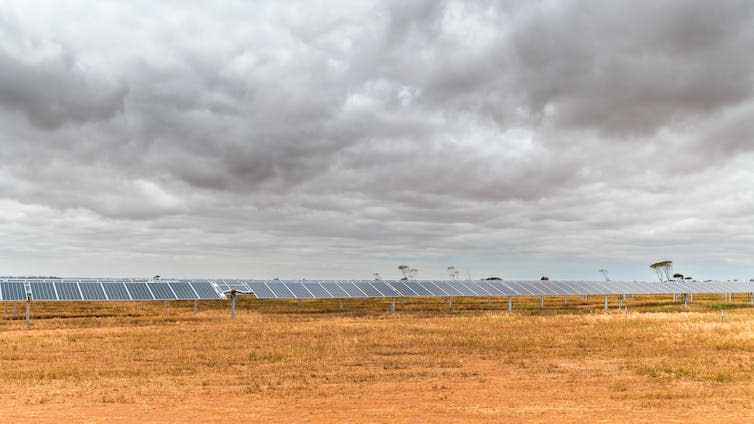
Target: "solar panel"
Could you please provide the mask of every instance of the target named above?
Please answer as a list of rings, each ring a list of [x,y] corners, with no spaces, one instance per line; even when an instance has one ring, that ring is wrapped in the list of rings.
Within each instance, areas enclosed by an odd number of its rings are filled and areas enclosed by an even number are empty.
[[[282,284],[286,285],[287,288],[291,291],[295,298],[313,298],[314,296],[302,283],[298,282],[283,282]]]
[[[338,298],[347,298],[351,296],[336,283],[332,282],[321,282],[321,286],[329,292],[333,297]]]
[[[59,300],[83,300],[82,295],[78,287],[78,283],[72,282],[55,282],[54,285],[56,289],[58,296]]]
[[[172,300],[177,298],[170,288],[169,284],[165,282],[152,282],[147,284],[153,295],[156,300]]]
[[[482,286],[477,282],[472,281],[468,281],[464,283],[481,296],[491,296],[492,294],[491,292]]]
[[[488,284],[490,284],[494,287],[496,288],[504,294],[508,296],[515,295],[516,291],[512,289],[509,285],[504,282],[500,281],[489,281]]]
[[[363,292],[364,292],[367,297],[382,297],[381,293],[371,284],[366,282],[353,282],[352,284],[359,288]]]
[[[24,283],[14,282],[2,282],[0,285],[0,293],[2,296],[2,300],[8,301],[21,300],[26,300],[26,289]]]
[[[295,298],[295,296],[287,286],[278,281],[267,281],[267,285],[277,298]]]
[[[107,298],[100,282],[83,282],[79,283],[80,290],[84,300],[107,300]]]
[[[206,300],[215,299],[224,299],[224,296],[217,293],[217,292],[211,283],[207,281],[198,281],[190,283],[192,287],[199,297],[199,299],[208,299]]]
[[[306,283],[306,287],[313,296],[317,298],[330,298],[334,297],[318,282],[309,282],[311,283]]]
[[[337,284],[352,297],[360,298],[365,297],[369,297],[369,295],[365,292],[354,282],[341,281]]]
[[[386,283],[379,281],[374,281],[370,283],[374,289],[378,291],[381,296],[386,297],[394,297],[400,295]]]
[[[58,300],[54,285],[51,283],[35,281],[31,281],[30,284],[32,295],[33,300]]]
[[[140,282],[131,282],[129,283],[124,283],[130,295],[133,300],[155,300],[149,289],[146,283]]]
[[[248,284],[251,291],[257,298],[275,298],[277,297],[273,291],[268,287],[266,283],[262,282],[250,282]]]
[[[491,283],[491,282],[486,281],[482,281],[477,283],[478,285],[494,296],[505,295],[507,294],[502,288],[497,285]]]
[[[746,281],[722,281],[704,282],[686,281],[674,282],[598,281],[519,281],[484,280],[480,281],[439,281],[349,280],[345,281],[241,280],[162,280],[89,278],[73,279],[13,278],[0,278],[0,300],[9,301],[25,300],[27,288],[33,295],[33,300],[123,300],[224,299],[222,292],[234,288],[243,293],[253,293],[256,297],[289,299],[304,298],[322,298],[409,297],[565,296],[570,295],[705,293],[754,293],[754,283]]]
[[[463,281],[448,283],[450,285],[456,290],[464,296],[478,296],[479,294]]]
[[[132,300],[123,282],[102,282],[101,284],[105,292],[106,296],[109,300]]]
[[[173,281],[168,283],[170,287],[175,294],[177,299],[186,300],[191,300],[199,298],[191,286],[188,282]]]

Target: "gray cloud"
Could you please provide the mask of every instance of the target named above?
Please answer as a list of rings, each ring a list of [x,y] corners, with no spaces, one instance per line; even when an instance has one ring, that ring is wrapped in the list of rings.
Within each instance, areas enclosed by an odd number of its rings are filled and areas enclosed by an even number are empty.
[[[20,111],[36,126],[45,130],[54,130],[66,123],[81,124],[109,119],[122,110],[127,90],[123,85],[88,70],[77,59],[75,52],[68,46],[60,43],[53,39],[42,39],[24,34],[23,29],[5,19],[0,19],[0,34],[4,35],[5,43],[0,43],[0,67],[4,70],[0,75],[0,105],[11,111]]]
[[[649,4],[416,1],[333,5],[326,9],[297,5],[231,3],[215,8],[190,4],[110,3],[62,6],[51,2],[42,14],[30,14],[24,1],[0,9],[0,202],[4,206],[0,227],[9,241],[0,253],[0,267],[16,272],[79,274],[150,273],[154,267],[166,267],[160,274],[340,277],[370,275],[374,269],[389,276],[395,261],[412,261],[437,278],[449,262],[473,264],[477,272],[501,271],[508,276],[532,276],[544,272],[574,278],[597,278],[591,273],[606,263],[625,268],[626,278],[645,278],[644,263],[668,255],[686,262],[695,274],[748,272],[754,192],[751,188],[752,65],[746,54],[754,48],[752,8],[747,2],[657,2]]]

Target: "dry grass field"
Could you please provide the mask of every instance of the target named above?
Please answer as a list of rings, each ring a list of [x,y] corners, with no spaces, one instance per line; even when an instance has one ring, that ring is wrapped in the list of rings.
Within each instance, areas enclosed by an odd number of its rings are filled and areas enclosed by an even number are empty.
[[[236,320],[230,321],[226,303],[202,303],[198,314],[192,313],[191,304],[174,302],[164,309],[162,303],[94,303],[90,304],[32,303],[32,326],[12,317],[11,305],[5,304],[0,322],[0,415],[4,422],[137,422],[141,423],[190,422],[646,422],[751,422],[754,417],[754,311],[742,296],[723,304],[719,297],[707,296],[685,308],[666,297],[629,299],[627,311],[603,311],[600,297],[586,304],[573,297],[565,308],[561,299],[550,299],[545,309],[539,309],[538,298],[516,303],[511,315],[500,298],[490,307],[485,299],[455,299],[452,313],[439,299],[410,300],[393,315],[386,300],[346,301],[346,312],[338,311],[337,302],[306,301],[299,310],[295,302],[241,299]]]

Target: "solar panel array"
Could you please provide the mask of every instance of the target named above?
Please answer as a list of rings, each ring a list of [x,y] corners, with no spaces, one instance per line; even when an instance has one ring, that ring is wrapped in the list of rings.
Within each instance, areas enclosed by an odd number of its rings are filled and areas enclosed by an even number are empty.
[[[0,280],[0,301],[15,301],[26,300],[27,294],[31,294],[33,300],[46,301],[104,301],[155,300],[211,300],[226,299],[221,290],[212,282],[208,280],[160,280],[112,279],[59,279],[4,278]]]
[[[657,294],[687,293],[754,293],[754,282],[722,281],[700,282],[685,281],[681,282],[583,281],[538,281],[484,280],[478,281],[380,280],[223,280],[207,279],[173,280],[119,279],[55,279],[33,278],[0,278],[0,301],[23,301],[30,292],[33,300],[62,301],[97,301],[162,300],[211,300],[226,299],[225,294],[233,289],[263,299],[349,298],[428,297],[471,297],[581,295]]]
[[[375,297],[379,298],[390,297],[400,297],[401,293],[397,292],[388,282],[371,280],[356,280],[342,281],[324,280],[320,281],[310,280],[295,281],[291,280],[215,280],[220,290],[227,291],[234,289],[243,293],[254,294],[257,298],[274,299],[272,298],[287,299],[310,298],[364,298]]]
[[[272,299],[373,297],[450,297],[541,296],[564,295],[601,295],[699,293],[754,293],[754,282],[724,282],[720,281],[708,282],[683,282],[581,281],[511,281],[493,280],[471,281],[386,280],[378,281],[365,280],[353,281],[245,280],[216,280],[217,285],[224,291],[235,289],[240,292],[254,294],[257,298]]]

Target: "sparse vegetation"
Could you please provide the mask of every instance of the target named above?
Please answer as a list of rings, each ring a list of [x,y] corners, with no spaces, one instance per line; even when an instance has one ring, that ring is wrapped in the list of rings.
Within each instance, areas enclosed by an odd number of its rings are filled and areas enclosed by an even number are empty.
[[[28,330],[21,319],[11,320],[11,307],[6,305],[0,327],[0,415],[8,421],[73,422],[311,422],[538,421],[542,422],[651,421],[747,421],[754,417],[754,309],[745,307],[745,296],[737,296],[732,303],[721,303],[720,296],[698,297],[688,309],[664,296],[627,299],[629,310],[603,312],[600,297],[587,304],[573,296],[566,307],[561,299],[550,298],[542,310],[536,297],[514,302],[515,312],[509,315],[502,300],[487,306],[487,299],[454,299],[454,312],[437,299],[411,299],[393,316],[386,300],[346,301],[346,312],[339,312],[336,301],[309,301],[299,310],[295,302],[240,299],[236,320],[230,321],[226,304],[205,302],[195,316],[190,303],[172,302],[166,310],[161,303],[147,303],[143,310],[138,303],[33,303],[33,322]],[[729,310],[721,317],[720,306]]]

